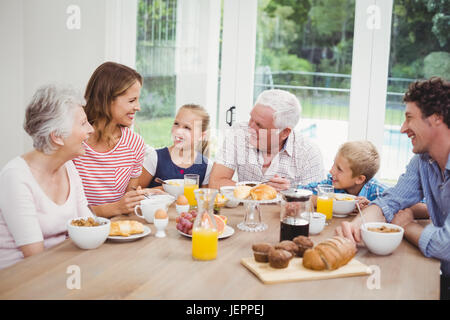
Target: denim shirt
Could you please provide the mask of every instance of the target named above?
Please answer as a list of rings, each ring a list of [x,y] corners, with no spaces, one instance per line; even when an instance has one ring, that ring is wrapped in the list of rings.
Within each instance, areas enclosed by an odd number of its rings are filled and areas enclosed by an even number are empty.
[[[450,155],[448,158],[444,172],[441,171],[438,163],[431,158],[428,154],[420,154],[413,157],[407,167],[405,173],[401,175],[396,186],[387,190],[378,198],[371,203],[377,205],[381,208],[386,219],[389,223],[394,218],[394,214],[401,210],[409,207],[421,201],[424,196],[432,223],[425,227],[419,239],[419,247],[422,253],[427,257],[432,257],[440,260],[442,273],[446,276],[450,276],[450,163]]]

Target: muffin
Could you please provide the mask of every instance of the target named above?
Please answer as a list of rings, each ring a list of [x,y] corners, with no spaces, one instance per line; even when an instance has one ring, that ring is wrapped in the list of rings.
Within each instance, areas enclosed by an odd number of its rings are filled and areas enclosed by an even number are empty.
[[[269,251],[273,248],[271,244],[267,243],[258,243],[252,245],[252,249],[254,254],[255,261],[260,262],[268,262],[268,255]]]
[[[276,248],[274,249],[283,249],[290,252],[293,256],[297,256],[299,253],[299,246],[294,242],[289,240],[285,240],[283,241],[282,241],[274,247]]]
[[[290,260],[293,256],[290,252],[283,249],[271,249],[268,256],[269,258],[269,265],[274,268],[280,269],[285,268],[288,266]]]
[[[313,248],[314,244],[309,237],[302,236],[298,236],[293,239],[293,242],[298,246],[298,250],[297,254],[299,257],[303,257],[304,252],[308,249],[309,249]]]

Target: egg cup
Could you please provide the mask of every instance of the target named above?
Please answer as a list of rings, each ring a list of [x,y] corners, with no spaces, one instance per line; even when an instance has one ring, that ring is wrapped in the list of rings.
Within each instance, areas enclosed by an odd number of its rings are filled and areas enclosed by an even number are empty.
[[[189,212],[190,207],[189,204],[185,205],[180,205],[176,204],[176,210],[179,215],[184,212]]]
[[[157,220],[155,217],[154,222],[154,224],[157,230],[155,237],[161,238],[166,237],[166,235],[165,230],[168,224],[169,219],[167,217],[163,219],[158,218]]]

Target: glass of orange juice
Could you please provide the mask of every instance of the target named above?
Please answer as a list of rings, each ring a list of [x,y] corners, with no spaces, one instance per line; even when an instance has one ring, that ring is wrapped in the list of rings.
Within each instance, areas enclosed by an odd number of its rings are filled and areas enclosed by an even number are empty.
[[[328,221],[332,219],[333,208],[334,188],[333,186],[329,185],[318,185],[317,190],[318,190],[317,207],[317,211],[326,215],[326,220]]]
[[[194,191],[196,196],[198,205],[197,213],[192,232],[192,257],[197,260],[212,260],[217,257],[218,241],[218,231],[213,212],[214,203],[218,191],[215,189],[201,188]]]
[[[185,174],[184,177],[184,194],[187,199],[190,206],[193,207],[197,206],[197,202],[195,197],[194,190],[199,189],[199,175],[197,174]]]

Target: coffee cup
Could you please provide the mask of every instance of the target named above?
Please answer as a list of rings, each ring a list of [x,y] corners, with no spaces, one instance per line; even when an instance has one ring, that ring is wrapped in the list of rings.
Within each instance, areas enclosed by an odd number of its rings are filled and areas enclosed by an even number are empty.
[[[140,202],[140,205],[136,205],[134,209],[135,214],[140,217],[145,219],[148,223],[153,223],[154,221],[154,216],[155,212],[159,209],[162,209],[166,211],[168,210],[168,205],[171,204],[166,202],[168,201],[162,201],[154,199],[145,199]],[[138,208],[140,209],[141,213],[142,214],[139,213]]]

